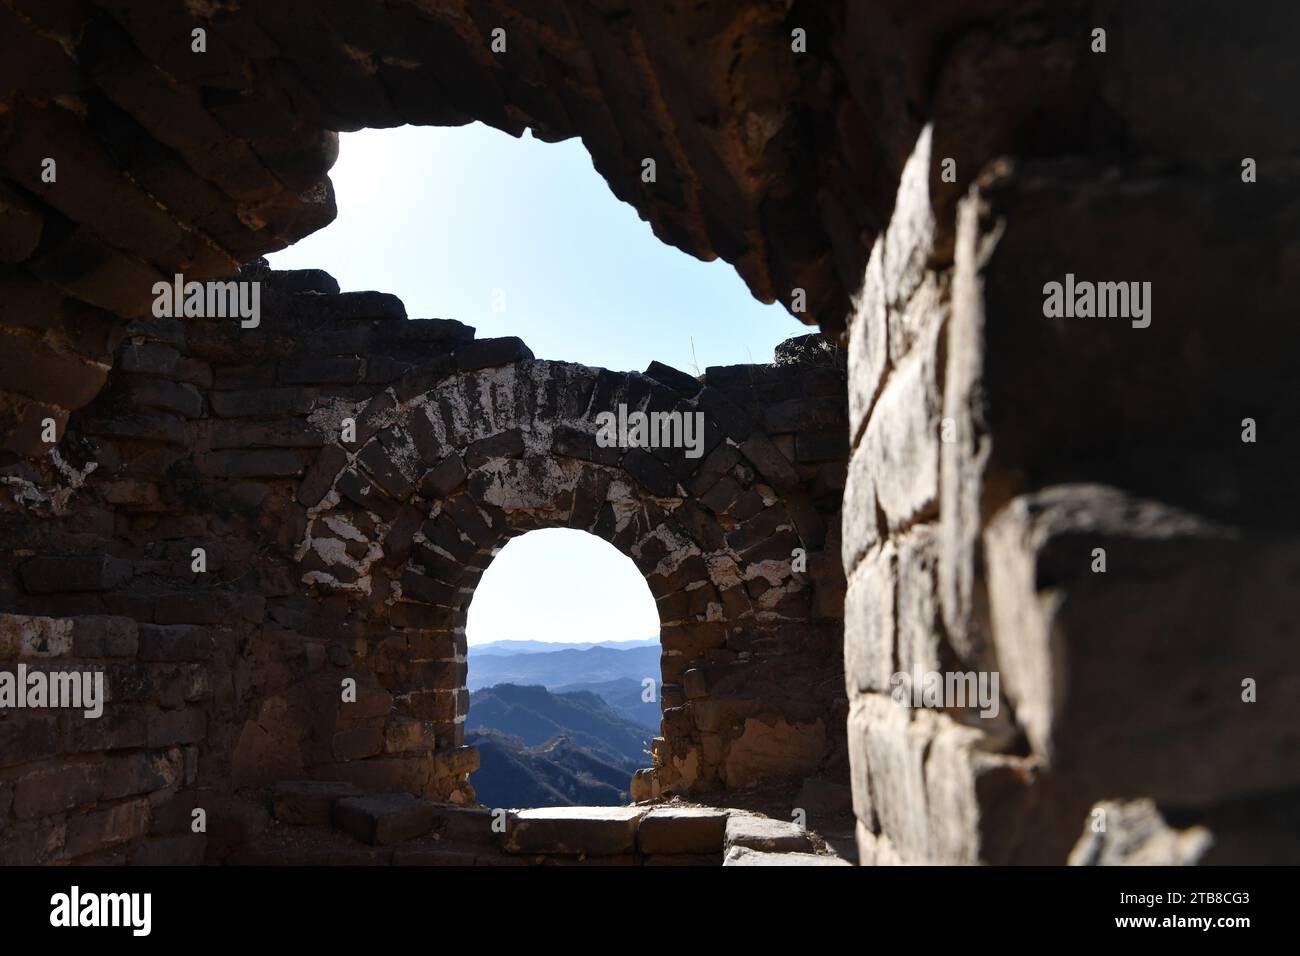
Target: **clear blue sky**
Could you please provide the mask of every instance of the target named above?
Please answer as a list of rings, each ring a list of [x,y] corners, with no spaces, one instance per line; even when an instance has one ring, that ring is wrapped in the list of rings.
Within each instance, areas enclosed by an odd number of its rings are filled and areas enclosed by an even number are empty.
[[[409,127],[342,134],[339,160],[331,172],[340,213],[333,224],[269,258],[275,268],[322,268],[334,275],[344,290],[379,290],[399,295],[412,318],[452,318],[476,327],[479,338],[517,334],[541,357],[621,370],[642,370],[655,359],[690,372],[707,366],[771,361],[774,346],[784,339],[810,331],[778,305],[765,305],[754,299],[731,265],[719,260],[707,264],[659,241],[633,208],[613,196],[578,139],[548,145],[526,134],[520,140],[478,123],[459,128]],[[503,290],[505,312],[493,312],[493,291]]]
[[[559,642],[577,642],[644,639],[658,637],[659,623],[654,599],[634,563],[610,544],[585,532],[568,529],[540,529],[510,540],[492,562],[476,587],[469,609],[467,638],[470,645],[505,639],[526,639]]]
[[[578,139],[556,144],[512,137],[478,123],[460,128],[413,127],[342,134],[339,160],[331,172],[340,211],[335,223],[269,258],[274,268],[322,268],[333,275],[345,291],[376,290],[398,294],[411,318],[452,318],[476,327],[478,338],[518,335],[541,357],[621,370],[642,370],[654,359],[692,373],[710,366],[770,361],[777,342],[809,331],[782,308],[755,300],[731,265],[719,260],[706,264],[658,240],[632,207],[615,199]],[[544,531],[512,540],[484,575],[471,606],[469,632],[472,643],[506,639],[570,641],[642,639],[658,633],[654,604],[635,566],[606,543],[582,532]]]

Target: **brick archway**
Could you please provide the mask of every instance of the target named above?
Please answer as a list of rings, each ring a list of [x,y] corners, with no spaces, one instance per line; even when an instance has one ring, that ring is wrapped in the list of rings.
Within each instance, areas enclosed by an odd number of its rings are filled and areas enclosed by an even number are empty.
[[[517,339],[477,341],[458,354],[456,364],[381,392],[355,415],[355,441],[342,441],[346,415],[336,411],[339,441],[327,447],[302,485],[309,518],[297,554],[304,584],[317,592],[346,595],[405,637],[409,658],[367,657],[360,662],[392,699],[390,719],[421,724],[435,764],[462,749],[467,710],[465,624],[472,591],[495,553],[513,536],[543,527],[585,530],[609,542],[637,564],[655,600],[661,623],[664,718],[651,772],[641,775],[639,793],[739,786],[766,776],[813,773],[831,750],[832,729],[823,717],[800,721],[801,708],[778,678],[791,628],[810,626],[811,584],[792,558],[822,548],[827,528],[798,485],[795,469],[735,404],[690,376],[652,365],[659,378],[534,359]],[[700,415],[704,426],[698,458],[679,448],[603,448],[597,440],[598,415],[624,410]],[[475,760],[466,754],[451,775],[432,772],[438,797],[461,791]]]

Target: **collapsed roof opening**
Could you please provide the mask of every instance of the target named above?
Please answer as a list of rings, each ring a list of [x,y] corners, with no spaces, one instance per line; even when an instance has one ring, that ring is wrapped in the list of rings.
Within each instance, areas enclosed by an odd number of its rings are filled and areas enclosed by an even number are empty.
[[[697,374],[708,366],[771,361],[774,345],[803,329],[781,305],[759,303],[732,266],[720,260],[705,262],[662,243],[633,207],[616,199],[579,139],[547,144],[525,132],[519,139],[477,122],[465,127],[407,127],[342,134],[338,161],[331,171],[339,214],[336,222],[269,258],[275,268],[321,268],[335,276],[345,290],[382,289],[400,296],[412,317],[452,318],[476,327],[481,336],[516,335],[528,341],[538,356],[615,369],[642,369],[653,359]]]

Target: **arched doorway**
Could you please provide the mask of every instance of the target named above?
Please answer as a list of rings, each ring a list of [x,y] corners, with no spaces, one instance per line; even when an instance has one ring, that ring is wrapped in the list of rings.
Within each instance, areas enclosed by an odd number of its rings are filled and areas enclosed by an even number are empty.
[[[831,752],[838,719],[821,660],[839,656],[838,606],[823,624],[804,559],[825,547],[826,525],[801,488],[798,473],[749,415],[718,391],[680,372],[652,365],[646,375],[534,360],[517,338],[466,343],[448,365],[381,393],[362,406],[326,410],[317,424],[332,432],[350,411],[357,433],[330,446],[309,475],[307,532],[298,549],[306,584],[337,594],[350,594],[370,621],[392,629],[396,659],[383,659],[376,675],[398,719],[420,722],[435,743],[423,766],[391,761],[377,779],[343,767],[330,770],[375,786],[396,786],[450,799],[471,799],[467,779],[478,759],[464,743],[468,710],[466,623],[470,598],[494,555],[511,537],[540,528],[574,528],[599,536],[631,559],[647,582],[661,621],[664,720],[653,744],[653,768],[635,780],[632,797],[742,787],[768,776],[814,774]],[[624,426],[633,414],[692,416],[695,446],[628,447]],[[620,434],[612,444],[602,434],[613,418]]]
[[[469,779],[481,804],[493,807],[524,807],[628,804],[634,772],[650,766],[650,743],[660,731],[662,713],[658,611],[643,577],[632,561],[598,536],[571,529],[540,529],[511,539],[497,554],[476,587],[467,614],[469,710],[465,743],[479,749],[480,767]]]

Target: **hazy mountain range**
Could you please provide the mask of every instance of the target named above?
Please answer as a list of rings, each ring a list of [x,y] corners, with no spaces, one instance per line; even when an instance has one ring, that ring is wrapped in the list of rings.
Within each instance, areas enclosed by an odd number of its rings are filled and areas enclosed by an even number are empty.
[[[628,647],[602,645],[579,649],[561,645],[565,649],[527,650],[516,653],[485,653],[474,646],[469,648],[468,686],[471,691],[501,683],[532,684],[554,689],[565,685],[602,683],[623,678],[635,680],[639,686],[644,679],[653,678],[658,685],[660,674],[660,647],[657,641],[648,644]]]
[[[596,694],[586,690],[554,694],[542,687],[504,684],[472,692],[466,741],[480,748],[480,767],[471,778],[480,802],[488,806],[513,807],[583,805],[620,805],[628,802],[631,773],[650,764],[646,752],[656,731],[626,719]]]
[[[517,738],[527,747],[539,746],[558,736],[567,737],[576,744],[611,762],[630,761],[640,767],[655,731],[624,718],[596,694],[586,691],[554,694],[542,687],[501,684],[471,693],[467,731],[485,727]]]
[[[535,653],[546,653],[567,650],[585,650],[595,647],[602,647],[616,650],[660,645],[657,636],[641,640],[588,642],[548,642],[532,640],[502,640],[469,646],[468,650],[471,656]]]
[[[527,748],[517,739],[493,730],[480,730],[466,735],[466,742],[479,748],[480,768],[471,777],[479,804],[490,807],[521,808],[567,806],[615,806],[628,804],[631,769],[608,764],[565,738],[556,738],[539,748]]]
[[[581,805],[616,805],[628,803],[631,773],[651,762],[646,752],[660,725],[660,644],[657,638],[637,641],[564,644],[525,640],[502,641],[469,647],[468,685],[471,692],[466,741],[480,748],[480,769],[470,778],[482,803],[490,806],[513,807]],[[647,678],[654,681],[652,700],[645,700]]]
[[[653,700],[644,700],[645,688],[641,681],[633,678],[617,678],[607,681],[566,684],[550,688],[555,694],[582,691],[594,693],[623,717],[658,734],[661,720],[662,708],[658,698],[661,683],[657,678]]]

